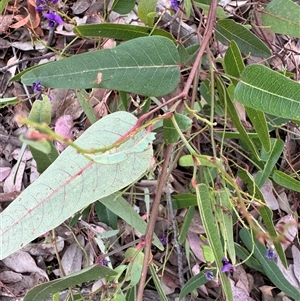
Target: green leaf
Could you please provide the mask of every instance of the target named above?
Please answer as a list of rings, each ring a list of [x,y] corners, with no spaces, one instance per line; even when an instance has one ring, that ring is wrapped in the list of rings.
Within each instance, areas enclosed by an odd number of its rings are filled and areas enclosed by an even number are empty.
[[[232,100],[228,91],[224,86],[224,85],[223,81],[218,78],[217,77],[216,83],[217,89],[219,93],[220,97],[220,101],[221,103],[227,110],[228,115],[229,115],[238,131],[241,137],[241,138],[245,143],[256,158],[259,159],[259,156],[255,146],[252,141],[249,137],[239,117]]]
[[[146,222],[142,219],[129,203],[122,197],[118,194],[116,193],[103,198],[99,199],[99,203],[100,202],[111,211],[135,229],[141,233],[144,234],[146,233],[147,226]],[[154,239],[153,242],[155,246],[161,250],[164,250],[164,248],[156,235],[154,235]]]
[[[193,219],[195,211],[195,206],[190,206],[185,216],[184,215],[184,220],[180,230],[179,238],[178,241],[180,245],[182,245],[186,239],[192,219]]]
[[[194,276],[190,279],[188,281],[184,286],[181,291],[179,296],[179,300],[181,300],[190,293],[197,289],[202,285],[203,285],[208,282],[208,281],[205,276],[205,272],[200,272],[200,273]]]
[[[222,258],[224,258],[224,252],[219,233],[219,229],[217,223],[216,225],[215,219],[213,213],[212,202],[211,200],[212,196],[209,192],[208,186],[204,184],[198,184],[196,190],[197,198],[197,202],[201,218],[210,246],[212,250],[218,270],[221,270],[222,266]],[[234,300],[233,299],[232,293],[229,281],[224,273],[220,273],[220,278],[224,294],[226,300],[230,301]]]
[[[300,300],[300,291],[296,287],[292,286],[282,273],[274,261],[271,261],[266,258],[266,248],[261,244],[254,238],[254,255],[259,262],[263,268],[267,276],[279,290],[283,291],[286,295],[295,299],[296,300]],[[253,242],[248,230],[244,228],[240,230],[239,234],[244,244],[245,244],[249,251],[251,251],[253,246]]]
[[[216,27],[216,35],[218,40],[223,44],[228,45],[233,39],[237,44],[242,53],[249,54],[249,52],[252,56],[256,56],[265,58],[270,57],[271,53],[269,49],[263,42],[247,29],[243,26],[230,19],[223,20],[218,20]]]
[[[176,210],[193,206],[197,205],[197,199],[196,195],[188,193],[186,194],[182,194],[172,195],[172,201],[174,210]]]
[[[27,144],[28,145],[32,148],[35,149],[41,153],[48,155],[51,151],[51,142],[46,140],[31,140],[26,138],[26,136],[22,135],[19,138],[22,142]]]
[[[206,262],[209,263],[213,263],[215,260],[214,255],[210,246],[206,245],[201,245],[201,248],[203,252],[203,256]]]
[[[220,228],[224,242],[226,246],[227,250],[228,253],[232,263],[235,264],[236,260],[235,248],[234,247],[233,223],[232,214],[233,214],[232,210],[232,206],[229,200],[230,196],[230,192],[226,189],[222,189],[224,190],[219,190],[215,197],[216,201],[216,206],[215,211],[217,214],[218,219]]]
[[[300,12],[300,6],[296,3],[292,1],[288,0],[272,0],[266,7],[264,11],[262,11],[262,19],[263,25],[271,29],[274,33],[284,34],[300,38],[300,18],[299,20]]]
[[[273,223],[273,214],[272,210],[265,205],[266,206],[259,207],[258,210],[263,220],[265,226],[270,235],[273,239],[277,238],[277,233]],[[278,255],[284,267],[286,268],[288,267],[286,257],[284,253],[284,251],[280,242],[275,240],[273,242]]]
[[[100,24],[90,24],[82,25],[78,26],[73,29],[74,33],[75,33],[82,37],[104,37],[121,40],[125,40],[125,41],[141,37],[146,37],[151,35],[155,35],[162,36],[166,37],[173,41],[175,41],[174,37],[168,32],[164,30],[145,26],[131,25],[126,24],[108,23],[102,23]]]
[[[150,264],[150,270],[152,278],[152,279],[154,282],[156,290],[159,295],[160,299],[160,301],[168,301],[168,298],[167,298],[163,288],[161,284],[161,282],[157,272],[153,264],[154,263]]]
[[[78,90],[80,91],[76,91],[76,95],[79,102],[84,112],[92,125],[94,123],[97,121],[97,117],[96,116],[89,98],[89,94],[84,90]]]
[[[179,135],[176,129],[173,124],[172,120],[169,118],[163,120],[163,129],[164,139],[166,144],[176,143],[179,139]],[[192,125],[192,121],[188,116],[181,114],[175,112],[174,115],[176,121],[179,127],[182,132],[187,131]]]
[[[265,182],[272,172],[282,153],[284,146],[284,141],[280,139],[276,139],[272,138],[272,147],[270,153],[268,153],[268,159],[265,164],[262,173],[260,170],[257,174],[255,178],[255,181],[258,187],[261,188]]]
[[[299,120],[300,118],[300,92],[299,94],[300,84],[292,80],[277,72],[273,71],[265,66],[253,64],[245,68],[241,76],[241,80],[235,88],[235,99],[246,106],[280,117]]]
[[[3,108],[9,105],[15,104],[19,102],[18,98],[14,97],[10,97],[12,98],[4,98],[0,99],[0,108]],[[1,3],[0,5],[1,7]]]
[[[99,221],[104,223],[113,229],[117,229],[118,227],[117,221],[118,219],[117,215],[109,209],[100,201],[99,201],[95,203],[95,211],[98,217]]]
[[[243,247],[236,243],[235,244],[235,249],[237,257],[242,260],[246,262],[244,263],[251,268],[260,272],[263,274],[265,274],[265,272],[260,264],[257,260],[257,259],[252,256],[250,256],[250,252]]]
[[[128,154],[128,160],[114,165],[101,165],[89,160],[84,156],[78,153],[76,149],[68,147],[41,176],[26,189],[0,214],[1,226],[2,250],[0,257],[4,258],[39,236],[59,225],[78,211],[99,199],[107,196],[133,183],[145,172],[151,161],[153,150],[149,148],[142,152]],[[135,125],[138,119],[131,114],[121,111],[106,116],[91,126],[76,140],[76,144],[80,147],[88,149],[110,146]],[[132,138],[123,143],[123,147],[132,147],[135,143]],[[147,132],[143,130],[135,135],[135,139],[142,139]]]
[[[138,15],[140,19],[145,25],[152,26],[154,22],[154,18],[152,15],[148,15],[156,11],[157,0],[140,0],[139,4],[138,5]]]
[[[271,150],[271,142],[267,124],[266,120],[265,115],[264,113],[255,109],[248,107],[246,107],[246,111],[249,118],[250,118],[251,122],[254,127],[255,131],[258,135],[260,141],[265,150],[268,152]]]
[[[226,52],[224,58],[224,69],[226,73],[226,74],[239,78],[241,73],[245,67],[244,64],[240,51],[235,41],[232,40],[229,45],[229,47]],[[236,79],[231,79],[233,83],[236,87],[237,81]]]
[[[49,98],[45,96],[44,95],[42,100],[37,100],[34,102],[29,115],[28,118],[28,119],[37,123],[44,123],[49,124],[51,121],[51,104]]]
[[[300,192],[300,181],[297,180],[288,175],[283,172],[275,170],[273,174],[273,177],[272,177],[275,182],[281,186],[297,192]]]
[[[138,248],[130,247],[132,248],[127,249],[125,253],[125,257],[129,262],[129,263],[126,274],[126,281],[130,280],[130,283],[128,287],[132,287],[136,285],[139,281],[141,277],[142,269],[144,258],[144,253],[140,250],[136,249]]]
[[[176,87],[179,81],[179,77],[180,73],[178,64],[179,58],[178,52],[173,42],[164,37],[155,36],[139,38],[125,42],[113,49],[106,49],[78,55],[55,62],[49,63],[30,70],[21,77],[22,83],[30,85],[34,82],[40,81],[42,85],[46,87],[71,89],[102,88],[119,90],[144,95],[159,96],[167,94],[173,91]]]
[[[49,144],[50,145],[49,150],[47,153],[41,151],[35,147],[31,147],[33,146],[29,145],[30,150],[37,165],[37,170],[39,173],[43,173],[57,158],[59,155],[59,154],[52,142],[48,141],[47,141]]]
[[[135,5],[136,0],[114,0],[112,7],[112,10],[120,14],[127,14],[132,11]]]
[[[72,287],[81,284],[81,283],[100,279],[101,278],[105,278],[110,277],[116,275],[116,272],[106,267],[99,265],[95,265],[88,267],[81,270],[65,277],[44,283],[36,286],[32,289],[28,291],[24,298],[24,301],[40,301],[44,300],[54,293],[59,292],[69,287]]]

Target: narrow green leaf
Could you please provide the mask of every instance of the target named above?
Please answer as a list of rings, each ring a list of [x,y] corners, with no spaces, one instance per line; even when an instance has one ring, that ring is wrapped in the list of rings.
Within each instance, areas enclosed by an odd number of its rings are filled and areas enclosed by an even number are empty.
[[[81,89],[82,90],[76,91],[76,95],[79,102],[84,112],[92,125],[94,123],[97,121],[97,118],[94,111],[89,98],[89,95],[85,90]]]
[[[216,198],[216,206],[215,210],[217,214],[219,222],[220,228],[224,242],[227,248],[228,253],[232,263],[235,264],[236,260],[235,247],[234,248],[233,223],[232,214],[233,214],[232,210],[232,206],[229,200],[230,195],[227,189],[223,189],[225,190],[219,190],[216,195],[215,200]]]
[[[272,172],[282,153],[284,146],[284,141],[280,139],[275,139],[271,138],[272,143],[272,147],[268,157],[268,159],[265,164],[264,168],[262,172],[258,172],[255,178],[255,181],[258,187],[261,188],[265,182]]]
[[[297,180],[288,175],[283,172],[275,170],[272,177],[275,182],[281,186],[297,192],[300,192],[300,181]]]
[[[99,203],[100,202],[106,207],[121,218],[127,223],[142,234],[145,234],[147,226],[146,222],[142,219],[134,209],[129,204],[125,199],[118,194],[113,194],[106,197],[99,199]],[[154,240],[153,242],[155,246],[161,250],[164,250],[164,248],[156,235],[154,235]]]
[[[164,30],[145,26],[131,25],[126,24],[108,23],[103,23],[99,24],[90,24],[82,25],[78,26],[73,29],[74,33],[75,33],[82,37],[104,37],[121,40],[125,41],[141,37],[146,37],[151,35],[155,35],[162,36],[166,37],[173,41],[175,41],[174,37],[168,32]]]
[[[266,120],[264,112],[259,111],[255,109],[248,107],[246,107],[246,111],[249,118],[250,118],[251,122],[255,129],[256,134],[257,133],[261,143],[265,150],[268,152],[271,150],[271,144],[270,137]]]
[[[259,159],[259,156],[255,146],[254,145],[252,141],[249,137],[247,132],[242,124],[234,105],[227,90],[224,86],[223,81],[222,81],[218,78],[217,77],[216,83],[217,89],[219,93],[220,99],[221,104],[227,109],[228,116],[229,115],[238,131],[241,137],[241,138],[256,158]]]
[[[227,46],[233,39],[237,44],[242,53],[249,54],[249,53],[253,56],[263,57],[264,58],[268,57],[272,54],[269,49],[260,39],[247,29],[243,26],[230,19],[226,19],[217,21],[216,30],[216,35],[218,40]]]
[[[262,19],[263,25],[271,29],[274,33],[284,34],[300,38],[300,18],[299,20],[300,12],[300,6],[295,2],[288,0],[272,0],[266,7],[264,11],[262,11]]]
[[[120,14],[126,14],[130,13],[133,9],[135,5],[136,0],[114,0],[112,7],[112,10]]]
[[[224,258],[224,251],[222,246],[221,239],[219,233],[219,229],[215,221],[213,214],[212,202],[211,200],[212,196],[209,192],[208,187],[204,184],[199,184],[196,190],[197,198],[197,202],[201,218],[209,243],[214,255],[215,260],[218,270],[221,270],[222,266],[222,258]],[[224,273],[220,273],[220,278],[222,286],[223,291],[225,296],[225,299],[229,301],[233,301],[233,298],[230,283]]]
[[[263,220],[265,226],[271,237],[272,238],[274,238],[273,245],[274,243],[275,248],[280,259],[284,267],[287,268],[287,262],[286,257],[284,253],[284,251],[280,242],[275,240],[277,237],[277,233],[275,227],[273,223],[273,214],[272,210],[265,205],[266,206],[259,207],[258,210]]]
[[[15,104],[19,102],[18,98],[14,97],[10,97],[12,98],[4,98],[0,99],[0,108],[3,108],[9,105]]]
[[[190,279],[188,281],[184,286],[181,291],[179,296],[179,300],[181,300],[190,293],[197,289],[202,285],[203,285],[208,282],[208,281],[205,276],[205,274],[204,272],[200,272],[200,273],[194,276]]]
[[[138,5],[138,15],[140,19],[145,25],[152,26],[154,22],[154,16],[152,16],[148,15],[156,11],[157,0],[140,0],[139,4]]]
[[[245,264],[251,268],[260,272],[265,275],[265,271],[257,260],[257,259],[252,256],[250,256],[250,252],[243,247],[236,243],[235,244],[235,248],[236,254],[238,258],[244,261],[246,259]]]
[[[168,38],[156,36],[138,38],[125,42],[113,49],[106,49],[77,55],[55,62],[45,64],[29,71],[22,75],[21,79],[24,84],[30,85],[34,82],[40,81],[43,86],[47,87],[72,89],[101,88],[113,89],[142,95],[159,96],[167,94],[173,91],[176,87],[179,81],[180,72],[178,64],[179,58],[178,52],[173,42]]]
[[[195,210],[195,206],[190,206],[184,218],[184,220],[182,226],[180,230],[179,238],[178,241],[180,245],[182,245],[186,239],[192,219],[193,219]],[[196,200],[196,197],[195,198]]]
[[[289,282],[282,273],[274,261],[271,261],[266,258],[266,248],[254,238],[254,255],[257,259],[263,268],[267,276],[279,290],[283,291],[286,295],[296,300],[300,300],[300,290],[290,284]],[[252,250],[253,244],[250,234],[248,230],[244,228],[240,230],[239,234],[243,242],[249,250]]]
[[[300,84],[292,80],[277,72],[273,71],[265,66],[253,64],[245,68],[241,76],[241,80],[236,87],[235,92],[235,99],[246,106],[280,117],[299,120],[300,118],[300,92],[299,94]]]
[[[59,292],[67,288],[75,286],[85,282],[96,280],[103,278],[111,277],[117,274],[117,273],[110,269],[106,267],[99,265],[94,265],[89,267],[85,268],[80,271],[56,280],[55,280],[35,286],[33,289],[29,290],[24,298],[24,301],[40,301],[44,300],[54,293]]]
[[[229,45],[224,57],[224,69],[226,73],[226,74],[239,78],[241,73],[245,67],[244,64],[240,51],[235,41],[233,40],[232,40]],[[235,87],[238,82],[237,80],[231,78],[233,85],[234,83]]]
[[[168,299],[161,284],[160,280],[158,276],[157,272],[154,267],[153,263],[151,264],[150,265],[150,270],[152,278],[153,279],[156,290],[158,292],[160,299],[160,301],[168,301]]]

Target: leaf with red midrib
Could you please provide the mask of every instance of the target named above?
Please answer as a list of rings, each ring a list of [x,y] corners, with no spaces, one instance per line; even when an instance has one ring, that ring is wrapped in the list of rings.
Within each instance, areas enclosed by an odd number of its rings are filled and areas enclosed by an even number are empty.
[[[121,151],[132,148],[132,152],[128,153],[126,160],[113,164],[98,164],[77,153],[74,148],[68,147],[41,176],[17,197],[8,208],[0,214],[0,238],[1,242],[0,259],[4,258],[39,236],[54,228],[78,211],[95,201],[111,194],[134,182],[145,172],[149,165],[152,157],[152,147],[147,147],[142,152],[139,147],[135,152],[134,147],[147,134],[144,129],[117,148]],[[86,149],[107,147],[112,144],[136,124],[137,119],[132,114],[124,112],[117,112],[103,118],[91,126],[75,143],[79,146]]]

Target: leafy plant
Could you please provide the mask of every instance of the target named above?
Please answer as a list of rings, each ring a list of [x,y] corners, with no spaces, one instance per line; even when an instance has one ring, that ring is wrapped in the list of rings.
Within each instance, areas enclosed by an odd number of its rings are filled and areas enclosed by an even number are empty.
[[[35,300],[33,296],[40,296],[40,300],[63,289],[87,281],[96,280],[98,275],[106,280],[111,289],[106,297],[110,300],[141,300],[148,266],[151,260],[151,245],[163,251],[162,239],[153,233],[161,197],[165,188],[171,211],[188,208],[182,225],[177,225],[173,215],[173,236],[178,253],[184,243],[186,260],[190,263],[189,233],[194,216],[199,212],[204,230],[202,251],[204,258],[198,275],[189,274],[190,278],[186,283],[178,268],[181,279],[181,300],[207,282],[220,280],[223,300],[235,300],[235,291],[228,279],[237,266],[244,264],[261,273],[288,296],[300,300],[299,288],[288,282],[274,260],[276,253],[284,268],[288,268],[285,252],[284,243],[293,243],[286,237],[291,225],[275,225],[272,211],[262,188],[269,182],[299,193],[299,175],[287,157],[287,132],[295,130],[300,121],[300,87],[295,70],[290,74],[271,67],[270,58],[273,51],[256,31],[257,23],[241,24],[229,18],[225,8],[216,7],[216,1],[197,1],[197,6],[208,12],[207,25],[200,47],[188,48],[170,33],[157,27],[155,23],[157,1],[139,1],[138,14],[146,26],[112,24],[108,22],[74,27],[74,32],[82,38],[112,38],[124,41],[112,49],[102,49],[76,55],[27,69],[15,76],[14,80],[19,80],[26,85],[39,83],[46,88],[78,89],[77,96],[86,116],[92,125],[74,142],[50,130],[50,102],[47,98],[35,101],[28,119],[19,117],[18,121],[32,128],[20,139],[31,148],[41,176],[30,185],[0,214],[1,226],[1,245],[0,260],[8,256],[26,244],[73,217],[72,226],[94,203],[97,216],[115,229],[118,216],[141,235],[134,246],[127,247],[122,264],[109,268],[91,266],[78,273],[36,287],[27,293],[25,300]],[[251,13],[262,15],[263,26],[276,33],[298,36],[300,25],[295,16],[300,6],[289,0],[273,0],[264,8],[251,8]],[[142,177],[153,178],[157,167],[153,162],[153,156],[158,166],[163,161],[156,191],[156,196],[150,209],[148,188],[144,188],[142,195],[149,218],[146,222],[137,214],[126,198],[126,192]],[[89,99],[89,90],[98,88],[113,89],[117,97],[107,109],[112,112],[98,121]],[[168,191],[168,171],[173,172],[176,164],[188,174],[187,189],[171,195]],[[151,278],[162,300],[167,300],[162,285],[165,271],[152,262],[150,266]],[[225,55],[215,60],[207,46],[214,30],[217,44],[227,46]],[[113,1],[112,10],[124,14],[132,12],[134,1]],[[102,236],[98,235],[95,240],[105,259],[111,257]],[[68,144],[67,148],[60,154],[55,149],[53,140]],[[15,104],[16,98],[8,98],[0,101],[2,107]],[[201,63],[208,67],[201,82],[199,71]],[[188,12],[193,10],[192,2],[188,1],[184,5]],[[284,159],[292,167],[289,171],[281,166]],[[299,214],[290,208],[290,214],[297,220]],[[184,86],[181,92],[175,90],[182,81]],[[235,228],[239,229],[239,239],[234,238]],[[256,57],[256,63],[248,62],[249,57]],[[209,146],[203,147],[203,141],[209,141]],[[139,113],[139,118],[134,117],[133,110]],[[214,24],[216,12],[220,19]],[[258,218],[252,216],[256,211]],[[134,293],[139,285],[138,294]]]

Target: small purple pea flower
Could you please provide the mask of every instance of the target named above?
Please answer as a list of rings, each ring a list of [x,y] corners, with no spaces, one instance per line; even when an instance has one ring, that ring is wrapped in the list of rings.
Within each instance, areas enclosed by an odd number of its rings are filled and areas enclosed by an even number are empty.
[[[36,98],[37,99],[42,99],[42,96],[43,88],[40,81],[36,82],[35,84],[35,82],[32,84],[34,93],[37,93]]]
[[[222,261],[223,266],[221,270],[221,272],[228,274],[229,273],[233,273],[231,272],[236,271],[236,267],[235,269],[234,265],[231,264],[227,258],[223,258]]]
[[[167,245],[167,237],[165,233],[164,232],[160,238],[160,241],[164,247],[165,246]]]
[[[179,4],[177,0],[170,0],[172,9],[177,12],[178,8],[179,8]]]
[[[63,23],[63,21],[61,17],[52,11],[48,11],[50,12],[48,13],[43,14],[44,17],[48,19],[48,24],[49,28],[53,28],[55,25],[56,24],[62,25]]]
[[[207,271],[205,274],[205,278],[209,281],[211,281],[215,279],[215,278],[212,271]]]
[[[273,261],[275,258],[275,254],[274,249],[270,248],[268,248],[266,252],[266,256],[269,260]]]

